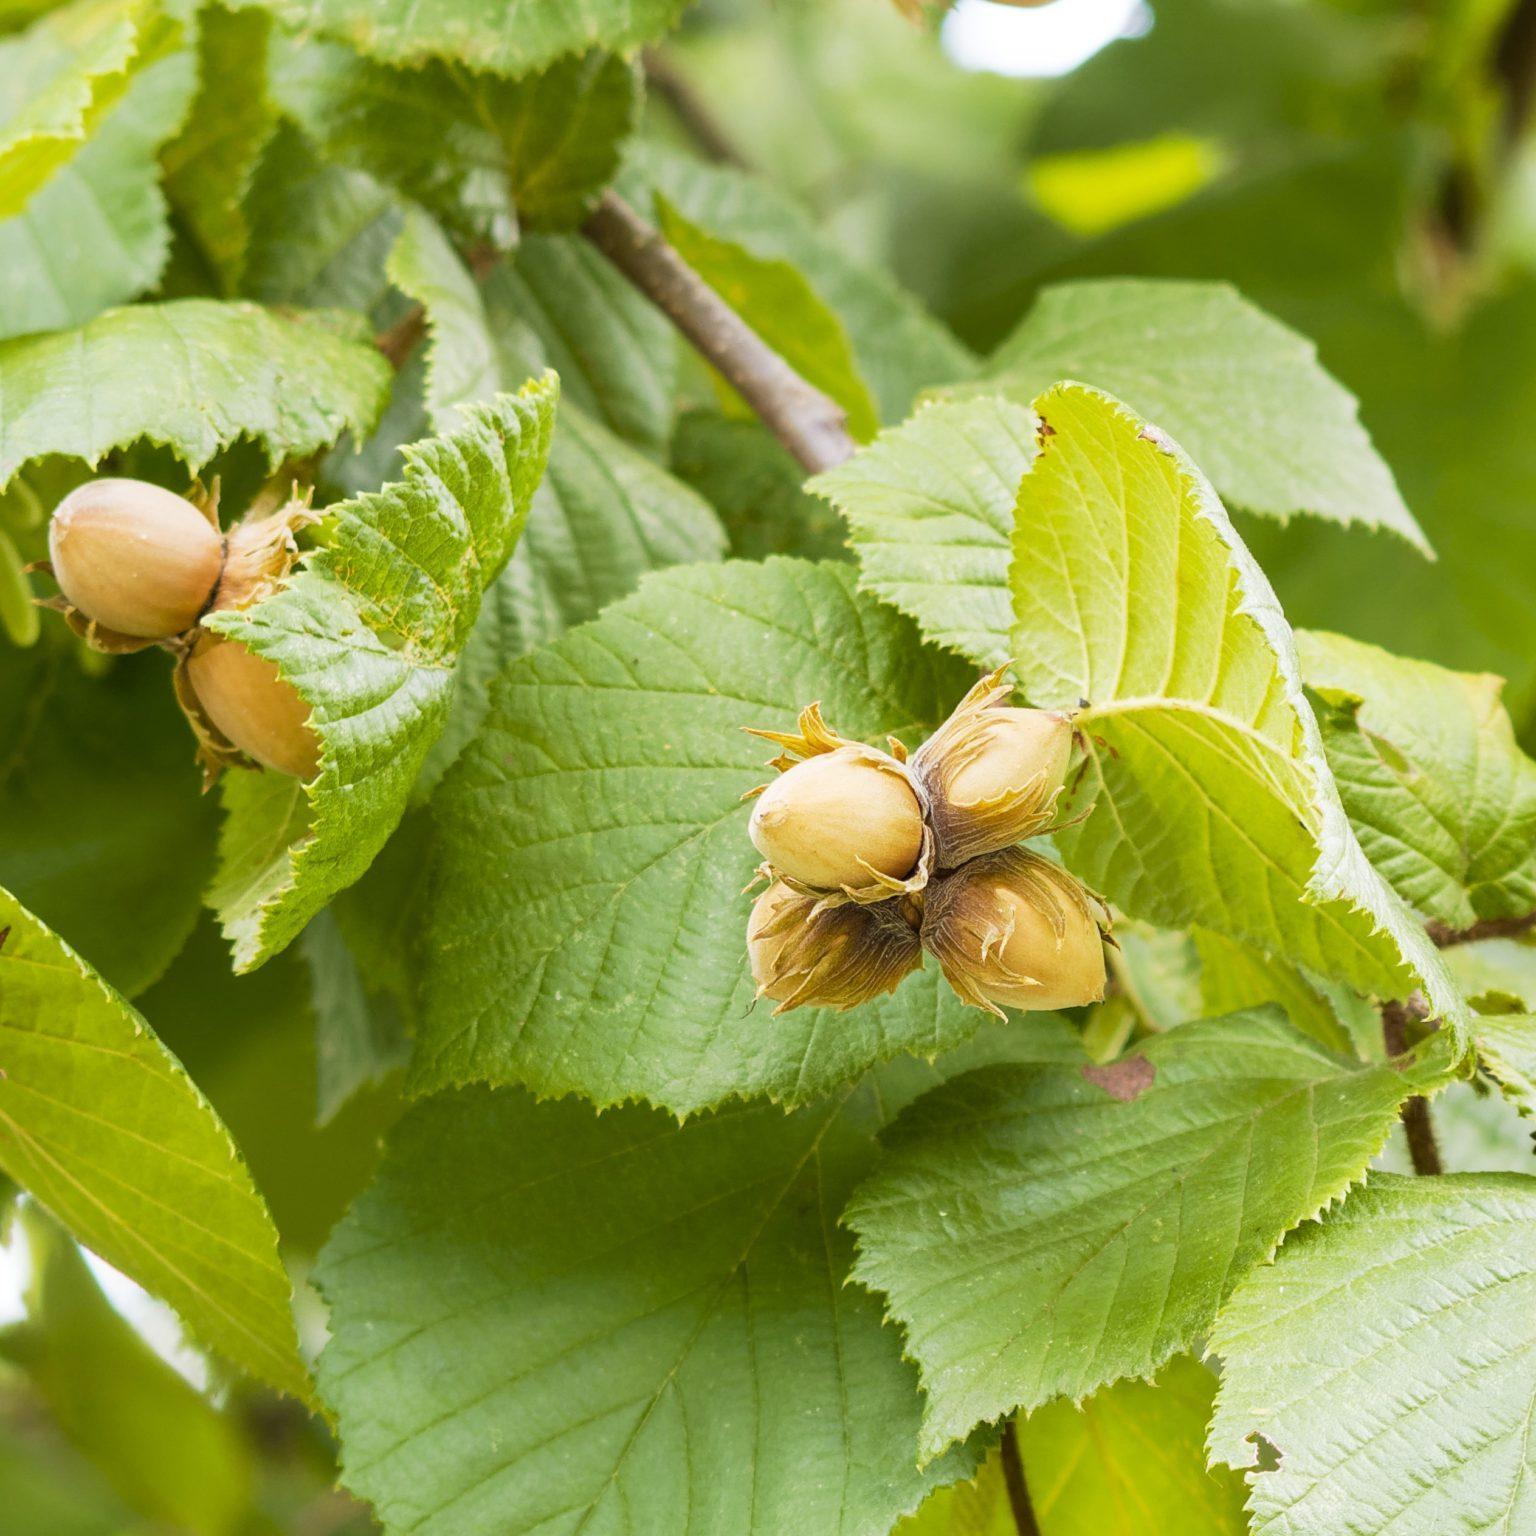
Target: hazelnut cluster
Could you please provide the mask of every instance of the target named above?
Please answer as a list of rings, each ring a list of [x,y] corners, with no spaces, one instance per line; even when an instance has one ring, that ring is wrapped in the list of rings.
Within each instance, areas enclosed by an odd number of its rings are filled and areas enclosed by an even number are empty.
[[[827,726],[816,703],[802,710],[795,733],[748,729],[779,746],[778,779],[758,789],[748,832],[764,860],[758,875],[770,883],[754,904],[746,938],[757,995],[775,1000],[777,1013],[808,1004],[846,1009],[891,990],[931,952],[962,1001],[991,1012],[1071,1007],[1102,999],[1106,977],[1099,907],[1081,883],[1056,864],[1018,844],[1050,828],[1070,764],[1075,727],[1068,713],[1013,707],[1004,667],[979,681],[942,726],[912,755],[893,737],[888,752],[840,737]]]
[[[160,645],[178,658],[174,678],[177,698],[192,725],[207,778],[226,765],[260,765],[307,780],[319,767],[319,741],[309,722],[310,709],[273,663],[235,641],[200,626],[209,612],[246,608],[281,585],[297,555],[296,531],[315,519],[306,502],[294,498],[275,508],[258,509],[226,534],[219,530],[217,494],[195,501],[136,479],[108,478],[78,486],[57,506],[49,527],[50,561],[43,566],[57,581],[61,596],[47,600],[92,647],[115,654]]]

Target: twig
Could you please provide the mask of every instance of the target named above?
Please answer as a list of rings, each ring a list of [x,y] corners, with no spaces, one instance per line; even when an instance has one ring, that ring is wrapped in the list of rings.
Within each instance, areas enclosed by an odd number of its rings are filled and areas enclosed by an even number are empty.
[[[1041,1536],[1029,1492],[1018,1444],[1015,1421],[1011,1418],[1005,1422],[1000,1448],[1001,1464],[1014,1522],[1020,1536]]]
[[[1425,926],[1436,947],[1447,948],[1486,939],[1518,936],[1536,929],[1536,911],[1520,917],[1483,919],[1464,929],[1454,929],[1439,921],[1431,921]]]
[[[795,372],[776,351],[769,347],[626,201],[610,189],[584,224],[583,233],[662,311],[725,378],[808,472],[816,473],[846,461],[855,450],[842,407]]]
[[[1415,1095],[1403,1103],[1400,1113],[1414,1170],[1418,1175],[1437,1175],[1444,1172],[1427,1100]],[[1398,1057],[1408,1050],[1408,1024],[1423,1019],[1423,1000],[1411,999],[1407,1002],[1389,1002],[1381,1007],[1383,1037],[1388,1056]]]
[[[646,49],[642,57],[647,85],[670,109],[679,122],[705,156],[716,163],[749,170],[752,165],[688,79],[664,54],[655,49]]]

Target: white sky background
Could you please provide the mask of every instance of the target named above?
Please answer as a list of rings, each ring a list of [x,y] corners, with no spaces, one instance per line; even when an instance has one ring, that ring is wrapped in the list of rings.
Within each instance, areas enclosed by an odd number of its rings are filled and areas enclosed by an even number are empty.
[[[1141,34],[1151,23],[1144,0],[1052,0],[1046,4],[1028,7],[997,3],[993,0],[958,0],[942,26],[943,48],[961,67],[1019,77],[1049,77],[1066,73],[1121,36]],[[203,1359],[181,1342],[181,1330],[172,1312],[110,1266],[87,1254],[92,1270],[114,1306],[169,1363],[197,1386],[206,1386],[207,1374]],[[13,1223],[10,1243],[0,1245],[0,1326],[25,1317],[24,1296],[29,1270],[21,1224]]]

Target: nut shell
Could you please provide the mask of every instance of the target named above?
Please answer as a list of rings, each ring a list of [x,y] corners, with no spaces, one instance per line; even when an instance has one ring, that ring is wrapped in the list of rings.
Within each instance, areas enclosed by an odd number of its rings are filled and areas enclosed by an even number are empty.
[[[955,991],[966,1002],[1000,1015],[1004,1006],[1026,1011],[1080,1006],[1103,999],[1106,983],[1103,937],[1089,894],[1070,873],[1025,849],[1008,849],[973,861],[929,884],[922,926],[922,943],[935,955]]]
[[[901,882],[915,871],[924,847],[924,824],[920,804],[904,767],[889,755],[867,747],[850,744],[793,765],[763,790],[754,808],[749,826],[750,839],[775,870],[815,890],[838,891],[868,887],[873,876]]]
[[[223,562],[223,541],[208,517],[185,499],[148,482],[119,478],[96,480],[76,488],[57,506],[48,533],[53,573],[67,602],[88,619],[116,634],[150,640],[170,639],[192,628],[215,592]]]
[[[205,632],[185,662],[186,678],[197,704],[210,721],[235,747],[262,765],[306,781],[314,777],[319,767],[320,743],[309,722],[310,707],[270,660],[259,656],[233,639]]]

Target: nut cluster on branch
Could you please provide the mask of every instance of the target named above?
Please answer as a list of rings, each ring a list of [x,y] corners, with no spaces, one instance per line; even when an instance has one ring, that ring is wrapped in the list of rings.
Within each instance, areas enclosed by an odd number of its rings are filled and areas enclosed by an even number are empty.
[[[57,507],[49,527],[49,570],[59,585],[60,597],[47,600],[93,648],[117,654],[159,645],[178,658],[174,678],[177,697],[192,726],[207,779],[226,766],[263,766],[307,780],[318,771],[320,751],[307,704],[272,662],[202,625],[208,614],[246,608],[282,585],[298,553],[296,532],[315,518],[306,501],[293,497],[281,505],[256,509],[226,534],[219,530],[216,494],[193,500],[136,479],[106,478],[76,487]]]
[[[980,680],[940,728],[912,756],[892,737],[887,751],[842,738],[827,726],[816,703],[803,710],[794,733],[748,728],[779,747],[777,780],[758,789],[749,828],[769,888],[756,899],[746,935],[757,994],[777,1002],[776,1013],[807,1004],[845,1009],[891,990],[931,952],[962,1001],[991,1012],[1069,1007],[1102,999],[1106,977],[1099,906],[1080,882],[1053,862],[1018,845],[1050,828],[1070,764],[1075,730],[1070,714],[1011,706],[1003,668]]]

